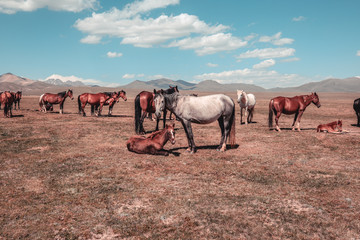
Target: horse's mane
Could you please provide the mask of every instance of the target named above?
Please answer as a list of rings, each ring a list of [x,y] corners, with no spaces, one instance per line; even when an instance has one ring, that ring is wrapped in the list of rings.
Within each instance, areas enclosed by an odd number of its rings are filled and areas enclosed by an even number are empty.
[[[166,128],[162,129],[164,130],[157,131],[152,133],[146,138],[151,139],[152,139],[156,136],[162,134],[165,130],[166,132]]]
[[[66,91],[62,91],[64,92],[59,92],[58,95],[61,95],[59,96],[64,97],[66,95]]]

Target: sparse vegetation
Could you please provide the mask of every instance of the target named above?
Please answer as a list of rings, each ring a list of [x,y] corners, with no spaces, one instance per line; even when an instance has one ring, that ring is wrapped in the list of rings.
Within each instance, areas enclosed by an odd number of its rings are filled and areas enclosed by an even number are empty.
[[[184,131],[177,122],[176,145],[167,144],[164,149],[169,149],[178,154],[167,157],[135,154],[127,151],[125,143],[134,133],[134,98],[137,92],[128,90],[128,102],[121,101],[114,106],[113,117],[83,117],[77,113],[76,101],[66,100],[64,108],[66,114],[60,115],[58,105],[54,106],[55,113],[42,113],[38,111],[38,97],[23,96],[21,110],[12,111],[15,117],[10,119],[0,117],[0,239],[191,239],[358,239],[360,235],[360,140],[360,129],[351,125],[356,123],[356,117],[351,106],[357,94],[343,94],[319,93],[322,107],[309,106],[303,116],[301,124],[303,132],[294,132],[285,129],[282,133],[271,131],[267,128],[268,100],[277,95],[290,96],[294,94],[262,93],[256,94],[257,103],[252,124],[239,126],[239,105],[236,110],[236,133],[238,147],[222,153],[215,151],[220,139],[220,129],[216,122],[209,125],[193,125],[195,142],[199,148],[197,153],[192,155],[185,153],[187,141]],[[343,128],[353,133],[337,134],[316,133],[316,125],[343,119]],[[280,120],[280,127],[290,128],[294,116],[283,116]],[[155,127],[155,122],[145,119],[144,128],[152,131]],[[75,99],[80,92],[74,92]],[[235,99],[235,92],[229,96]]]

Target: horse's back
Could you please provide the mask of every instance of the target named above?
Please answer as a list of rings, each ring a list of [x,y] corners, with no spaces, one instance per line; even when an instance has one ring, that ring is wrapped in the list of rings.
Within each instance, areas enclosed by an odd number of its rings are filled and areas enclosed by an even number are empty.
[[[353,107],[355,111],[360,112],[360,98],[359,98],[355,100],[354,101]]]

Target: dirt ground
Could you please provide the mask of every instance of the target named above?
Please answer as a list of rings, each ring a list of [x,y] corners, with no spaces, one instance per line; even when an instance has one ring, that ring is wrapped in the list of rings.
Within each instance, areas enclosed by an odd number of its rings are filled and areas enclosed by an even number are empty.
[[[283,115],[280,119],[281,132],[270,131],[267,125],[269,99],[276,96],[293,96],[293,93],[256,93],[257,103],[254,118],[255,123],[240,125],[239,105],[236,106],[236,137],[238,146],[223,153],[215,151],[220,139],[220,130],[217,122],[207,125],[193,125],[195,140],[199,151],[195,154],[186,153],[187,140],[180,122],[176,122],[176,144],[166,144],[165,149],[171,149],[175,153],[167,156],[138,155],[127,151],[125,143],[134,133],[134,99],[137,91],[128,91],[128,102],[121,101],[114,106],[113,117],[91,117],[87,106],[88,117],[78,116],[76,96],[81,92],[74,92],[75,100],[66,99],[63,115],[58,114],[59,106],[55,104],[53,113],[38,112],[38,96],[23,96],[20,110],[13,110],[15,117],[7,119],[0,115],[0,239],[360,239],[360,128],[355,126],[356,117],[352,107],[353,100],[360,94],[346,93],[319,93],[321,108],[311,105],[306,109],[301,122],[301,133],[289,130],[294,116]],[[344,134],[315,133],[317,125],[334,121],[343,119],[343,128],[351,132]],[[146,119],[144,126],[147,131],[155,130],[155,122]],[[229,94],[234,100],[236,92]],[[102,113],[107,114],[107,106]]]

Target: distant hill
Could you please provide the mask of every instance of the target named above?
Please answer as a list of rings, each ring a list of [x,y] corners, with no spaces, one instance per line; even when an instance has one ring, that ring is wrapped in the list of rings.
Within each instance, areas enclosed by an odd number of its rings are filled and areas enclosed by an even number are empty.
[[[44,82],[49,84],[57,86],[72,87],[86,86],[85,84],[80,81],[65,81],[65,82],[59,79],[50,78],[44,81]]]
[[[52,87],[52,85],[43,82],[37,81],[22,77],[17,76],[11,73],[5,73],[7,74],[0,75],[0,91],[7,91],[5,90],[12,91],[23,91],[24,93],[28,91],[40,89],[46,89]]]

